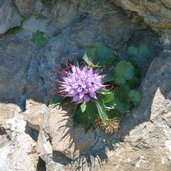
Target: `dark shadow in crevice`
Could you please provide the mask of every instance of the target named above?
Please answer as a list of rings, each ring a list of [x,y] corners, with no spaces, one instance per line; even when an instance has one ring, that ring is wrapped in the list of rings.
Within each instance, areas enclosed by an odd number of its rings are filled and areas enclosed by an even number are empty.
[[[39,156],[38,164],[37,162],[37,167],[36,171],[46,171],[46,164]]]
[[[63,165],[67,165],[67,164],[71,163],[71,159],[68,158],[61,153],[59,152],[53,151],[52,156],[53,161],[59,163]]]
[[[35,141],[39,140],[38,139],[39,132],[35,129],[34,129],[30,126],[29,125],[27,122],[25,129],[25,133],[29,135],[30,135],[31,138]]]

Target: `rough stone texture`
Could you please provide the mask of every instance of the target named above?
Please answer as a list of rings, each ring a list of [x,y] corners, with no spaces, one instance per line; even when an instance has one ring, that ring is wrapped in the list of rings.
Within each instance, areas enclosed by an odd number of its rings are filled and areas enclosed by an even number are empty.
[[[164,58],[161,56],[160,58],[156,58],[152,63],[141,86],[141,90],[143,97],[141,105],[125,118],[123,120],[119,132],[111,136],[107,136],[95,131],[93,136],[87,135],[88,137],[84,136],[78,128],[78,132],[73,131],[72,124],[66,112],[61,110],[57,107],[51,110],[46,116],[44,120],[45,121],[44,128],[39,134],[39,138],[43,143],[38,144],[45,149],[44,153],[40,153],[42,157],[47,163],[48,160],[47,168],[50,170],[56,170],[61,169],[68,170],[75,170],[80,167],[85,170],[102,170],[106,171],[112,169],[120,171],[131,170],[140,171],[147,170],[154,171],[158,170],[169,171],[171,166],[171,151],[170,147],[171,141],[171,124],[170,119],[171,115],[171,84],[170,80],[171,74],[170,70],[171,66],[171,57]],[[89,158],[82,156],[71,162],[66,158],[74,158],[73,155],[76,157],[80,154],[83,149],[85,154],[94,154],[96,157]],[[51,144],[46,145],[42,139],[43,133],[47,143],[48,139],[46,133],[50,136]],[[35,112],[31,112],[27,109],[32,115],[33,119],[28,122],[32,123],[36,121],[40,115],[35,119],[34,114]],[[76,136],[80,140],[78,144],[81,144],[81,147],[77,146],[77,139],[72,138]],[[41,104],[36,103],[35,107],[40,111]],[[61,159],[59,154],[55,154],[55,151],[59,152],[67,157],[61,156]],[[79,147],[80,152],[74,150],[75,147]],[[85,148],[84,144],[88,144],[88,148]],[[47,154],[51,155],[51,157],[47,158]],[[30,109],[35,108],[30,105]],[[107,157],[107,162],[103,161]],[[66,165],[64,169],[62,165]],[[88,163],[89,159],[91,164]]]
[[[7,117],[4,117],[3,118],[3,123],[5,118],[6,122],[4,123],[10,125],[3,134],[7,133],[8,134],[6,141],[0,141],[0,152],[1,150],[0,157],[0,169],[4,171],[25,171],[29,169],[31,171],[35,171],[37,166],[38,159],[38,155],[36,154],[34,149],[36,145],[35,141],[27,134],[26,133],[26,128],[25,130],[26,123],[23,118],[23,116],[20,109],[17,105],[9,104],[0,104],[1,108],[0,109],[0,114]],[[11,133],[9,135],[8,132],[9,132]]]
[[[28,99],[34,99],[36,101],[43,102],[47,95],[47,93],[44,81],[40,75],[39,71],[40,63],[38,59],[34,58],[30,60],[29,67],[27,72],[26,83],[25,90],[26,88],[26,95]]]
[[[34,5],[34,1],[32,0],[15,0],[15,3],[19,11],[22,16],[29,17],[31,14],[33,10]]]
[[[48,126],[47,130],[50,137],[51,137],[53,150],[61,153],[67,157],[67,158],[74,159],[80,156],[80,155],[88,150],[88,148],[92,146],[95,140],[95,136],[93,132],[90,132],[86,134],[85,133],[83,128],[73,128],[72,120],[67,112],[57,107],[57,108],[52,109],[49,114],[48,122]]]
[[[119,1],[79,0],[65,1],[61,0],[55,1],[50,11],[38,1],[34,2],[34,8],[32,0],[15,0],[19,13],[10,0],[0,2],[0,15],[0,24],[1,18],[5,15],[11,15],[10,20],[17,16],[20,18],[19,11],[23,16],[31,16],[22,25],[20,30],[12,34],[7,34],[0,37],[0,103],[0,111],[2,115],[0,115],[0,170],[21,171],[31,170],[35,171],[37,166],[41,170],[55,171],[62,170],[83,170],[87,171],[102,170],[134,171],[148,170],[152,171],[160,170],[165,171],[170,170],[171,147],[171,84],[170,80],[171,76],[171,61],[169,57],[171,52],[170,11],[170,1],[165,0],[159,1],[142,1],[140,2],[132,0]],[[72,58],[76,55],[82,55],[86,47],[97,41],[101,41],[116,50],[116,54],[126,59],[127,49],[131,44],[137,45],[141,42],[146,43],[150,49],[154,50],[151,58],[158,57],[163,46],[163,50],[159,58],[155,59],[152,63],[145,77],[141,86],[142,102],[140,106],[125,117],[122,121],[120,131],[112,135],[106,135],[98,129],[85,135],[82,128],[73,128],[71,120],[68,113],[64,110],[57,108],[52,109],[46,105],[51,97],[51,92],[56,85],[55,83],[58,75],[53,72],[57,68],[56,64],[67,61],[67,59]],[[46,33],[48,41],[47,45],[42,48],[32,45],[30,41],[32,32],[40,30]],[[137,14],[135,12],[147,23],[154,28],[158,28],[166,31],[161,35],[162,46],[159,42],[158,35],[151,30],[142,22],[132,22],[131,17]],[[16,103],[26,112],[22,112],[16,105],[8,104],[10,102]],[[16,26],[12,23],[18,19],[12,21],[9,27],[3,30],[4,32],[11,27]],[[8,20],[3,19],[3,25]],[[124,8],[117,8],[116,4]],[[8,5],[9,11],[5,12]],[[123,11],[126,9],[134,12]],[[37,11],[38,16],[34,16]],[[34,15],[30,15],[32,11]]]
[[[131,114],[124,118],[122,122],[121,127],[118,133],[119,138],[118,140],[116,135],[112,135],[111,137],[106,137],[108,142],[103,143],[107,145],[105,149],[103,155],[103,149],[98,153],[94,160],[91,161],[91,168],[89,165],[87,160],[85,158],[82,162],[81,167],[86,170],[109,171],[107,170],[126,171],[132,170],[135,171],[145,171],[143,170],[158,171],[162,170],[165,171],[169,171],[171,166],[171,150],[170,146],[171,142],[171,130],[170,126],[171,108],[171,100],[170,96],[171,88],[171,83],[169,78],[171,77],[171,58],[169,57],[165,58],[165,60],[162,56],[153,61],[142,84],[141,89],[143,97],[141,104],[138,108],[131,112]],[[77,161],[67,166],[65,170],[77,170],[80,166]],[[108,144],[112,144],[115,146],[112,147]],[[99,158],[100,163],[97,162],[98,158]],[[95,145],[98,146],[98,143]],[[104,159],[108,159],[105,161]]]
[[[1,43],[0,50],[0,76],[1,74],[0,81],[0,101],[4,101],[3,102],[7,101],[12,102],[16,102],[23,95],[25,90],[24,89],[26,81],[25,79],[26,75],[26,72],[28,68],[28,64],[31,57],[31,52],[29,48],[30,47],[30,43],[16,36],[10,37],[5,37],[5,36],[0,38]]]
[[[171,1],[167,0],[161,0],[161,1],[166,7],[171,8]]]
[[[0,106],[0,123],[1,125],[5,124],[6,120],[10,119],[10,118],[14,117],[16,105],[12,104],[5,104],[1,103]]]
[[[7,122],[8,120],[13,118],[15,114],[16,108],[17,108],[16,105],[12,104],[6,104],[0,103],[0,146],[3,145],[7,142],[8,142],[8,140],[11,134],[11,132],[9,131],[11,127],[11,124]]]
[[[19,26],[21,21],[21,17],[16,7],[15,8],[12,0],[1,0],[0,3],[0,34],[4,33],[9,29],[16,26]]]
[[[143,17],[144,21],[152,27],[155,28],[162,30],[169,29],[171,29],[171,11],[170,6],[171,8],[171,2],[168,0],[160,0],[148,1],[142,0],[144,1],[128,0],[116,0],[115,3],[116,4],[127,10],[133,11],[138,13],[139,16]]]
[[[117,9],[115,5],[105,1],[100,2],[98,1],[93,2],[89,1],[81,1],[79,5],[77,1],[74,1],[72,5],[68,0],[66,4],[63,4],[63,1],[58,1],[54,6],[49,17],[51,17],[53,25],[56,29],[53,33],[49,33],[49,30],[45,26],[40,28],[45,31],[49,36],[53,36],[48,42],[44,49],[40,52],[40,59],[39,72],[41,77],[44,81],[48,93],[53,89],[55,84],[56,78],[53,72],[56,68],[55,64],[58,64],[64,62],[69,58],[71,58],[75,55],[82,55],[84,51],[81,49],[87,47],[98,41],[102,41],[116,50],[121,57],[125,58],[127,50],[127,46],[130,44],[136,44],[139,42],[143,41],[149,45],[152,49],[156,49],[155,53],[156,52],[160,51],[159,42],[154,34],[149,30],[144,34],[142,33],[144,29],[148,29],[147,27],[141,24],[139,25],[131,23],[131,22],[127,16],[125,16],[123,12]],[[72,8],[77,8],[77,16],[75,17],[76,14],[74,13],[72,18],[65,23],[64,25],[59,22],[56,22],[55,19],[60,19],[57,14],[62,10],[66,8],[66,6],[73,6]],[[64,18],[68,19],[68,13],[63,13],[61,20],[64,16]],[[28,27],[29,21],[23,24]],[[63,6],[60,8],[54,8],[57,6]],[[156,42],[151,45],[151,41]],[[51,21],[47,24],[50,25]],[[35,21],[32,18],[31,21]],[[154,52],[154,56],[152,58],[156,56]],[[68,21],[72,20],[72,22]]]
[[[37,152],[42,155],[45,153],[47,156],[47,153],[51,153],[52,156],[52,151],[60,153],[66,157],[70,159],[74,159],[78,157],[83,153],[91,146],[92,146],[95,140],[95,135],[91,132],[87,134],[84,133],[84,129],[82,128],[73,128],[72,120],[71,119],[68,114],[66,110],[62,110],[59,106],[53,109],[49,109],[43,104],[38,103],[30,100],[27,102],[25,115],[25,119],[27,122],[29,127],[30,127],[39,131],[38,141],[37,148]],[[48,141],[49,137],[51,140],[51,146]]]
[[[151,49],[155,49],[154,57],[159,53],[160,49],[159,39],[158,39],[156,34],[147,29],[147,27],[143,25],[132,24],[128,17],[113,4],[105,1],[100,2],[96,0],[94,3],[86,1],[75,1],[72,3],[61,1],[55,3],[52,10],[49,13],[41,6],[38,0],[35,4],[35,10],[40,10],[37,19],[33,16],[23,23],[21,31],[15,35],[8,35],[0,38],[1,43],[0,50],[0,71],[1,75],[0,82],[0,101],[6,101],[15,102],[19,100],[23,101],[26,97],[33,100],[43,102],[47,102],[52,96],[51,92],[55,86],[56,76],[53,72],[56,68],[56,63],[65,62],[69,58],[74,57],[74,55],[81,55],[85,51],[81,48],[85,48],[93,43],[97,41],[103,41],[109,46],[113,47],[122,57],[125,57],[128,44],[136,44],[141,41],[147,43]],[[30,42],[32,31],[41,30],[45,32],[48,39],[48,43],[44,48],[40,49],[30,44]],[[75,10],[71,16],[69,19],[67,13],[59,11],[66,9],[68,7]],[[65,24],[61,22],[66,19]],[[60,12],[62,17],[60,19]],[[62,20],[58,22],[55,20]],[[154,43],[150,44],[152,40]],[[23,7],[24,10],[27,7]],[[55,7],[57,6],[62,8]]]
[[[32,100],[28,100],[26,103],[26,112],[24,113],[24,117],[26,121],[30,124],[32,125],[29,127],[33,127],[32,128],[37,130],[38,131],[39,131],[43,124],[43,122],[44,114],[43,109],[46,110],[46,108],[44,104],[41,105],[41,104]]]

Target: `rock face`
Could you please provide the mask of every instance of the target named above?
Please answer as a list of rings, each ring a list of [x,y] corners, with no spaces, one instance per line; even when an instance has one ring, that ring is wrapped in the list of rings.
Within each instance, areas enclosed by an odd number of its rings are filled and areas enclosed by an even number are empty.
[[[30,44],[30,43],[16,36],[9,38],[1,37],[0,39],[1,43],[0,50],[0,62],[1,60],[0,69],[0,75],[1,73],[0,82],[0,100],[4,102],[7,101],[13,102],[15,101],[17,102],[22,95],[23,95],[25,90],[24,89],[26,81],[25,76],[26,78],[26,72],[28,68],[29,62],[31,58],[31,52],[29,48]]]
[[[112,169],[120,171],[121,170],[134,170],[138,171],[145,170],[161,170],[168,171],[171,166],[171,151],[170,147],[171,137],[170,119],[171,115],[171,84],[170,79],[171,75],[170,71],[171,65],[171,57],[163,58],[162,56],[153,61],[141,86],[143,97],[141,105],[123,120],[119,132],[111,136],[104,135],[97,130],[94,132],[90,132],[85,135],[83,130],[79,128],[73,128],[71,120],[66,111],[62,110],[58,107],[51,109],[34,102],[27,102],[28,107],[25,113],[27,122],[33,125],[32,128],[36,125],[40,127],[37,147],[37,151],[48,164],[46,168],[54,170],[61,168],[65,170],[75,170],[80,167],[86,170],[102,170],[106,171]],[[83,156],[90,153],[91,154],[96,154],[96,158],[87,158]],[[40,120],[41,114],[37,113],[44,113],[44,123]],[[109,159],[107,163],[102,160],[105,156]],[[106,150],[104,149],[110,146],[110,150]],[[88,163],[89,159],[91,162],[91,167]],[[71,163],[70,159],[76,159]],[[65,169],[61,166],[65,164]],[[99,161],[102,162],[99,167]],[[81,155],[82,157],[76,158]]]
[[[0,170],[9,171],[31,171],[83,170],[92,171],[96,170],[137,171],[149,170],[154,171],[160,170],[165,171],[169,171],[171,166],[171,80],[171,37],[170,12],[171,4],[169,0],[147,1],[123,0],[114,0],[105,1],[94,0],[48,1],[54,4],[45,6],[40,1],[26,0],[2,0],[0,3],[0,34],[5,32],[10,28],[20,25],[22,15],[28,19],[23,22],[19,30],[15,32],[5,34],[0,36]],[[74,128],[69,111],[58,106],[54,108],[48,106],[49,99],[53,96],[52,92],[56,86],[55,82],[58,74],[54,73],[59,63],[65,63],[67,60],[83,54],[85,48],[97,41],[104,42],[107,46],[112,47],[121,58],[126,58],[127,48],[131,45],[137,45],[142,42],[146,44],[152,51],[152,59],[154,59],[149,68],[140,88],[142,95],[142,101],[140,106],[123,118],[120,130],[116,133],[112,135],[106,135],[98,129],[88,132],[86,135],[82,127]],[[44,32],[48,40],[46,45],[41,48],[31,43],[31,34],[37,30],[40,30]],[[161,30],[164,32],[159,40],[158,34],[153,31],[143,22],[132,22],[135,16],[136,19],[137,15],[154,29]],[[108,162],[104,162],[107,158]]]
[[[170,143],[171,139],[170,137],[171,133],[170,124],[170,120],[171,100],[169,96],[171,89],[170,79],[169,81],[167,77],[171,77],[170,69],[171,65],[171,58],[169,57],[165,59],[161,58],[155,59],[151,65],[145,78],[142,84],[142,92],[144,96],[141,105],[133,113],[135,121],[136,120],[142,121],[142,115],[147,121],[138,125],[134,129],[129,132],[129,135],[125,136],[124,141],[117,149],[113,151],[109,151],[109,155],[110,155],[108,164],[104,164],[102,168],[96,170],[107,170],[116,168],[116,170],[135,170],[139,171],[144,170],[166,170],[166,171],[170,170],[171,164],[171,154]],[[126,125],[126,122],[122,123]]]
[[[42,151],[47,148],[45,147],[48,143],[48,139],[47,134],[51,140],[52,149],[51,147],[50,149],[65,156],[66,158],[70,159],[74,159],[78,157],[91,147],[95,141],[95,134],[92,132],[87,133],[89,134],[85,134],[83,128],[73,128],[73,124],[71,119],[69,115],[66,110],[62,110],[59,106],[55,108],[51,109],[42,104],[42,105],[33,101],[29,100],[31,101],[27,101],[25,116],[26,121],[30,124],[30,127],[39,131],[41,135],[38,137],[38,141],[37,152],[41,154],[41,155],[45,153],[47,155],[46,149],[45,151],[46,152]],[[52,151],[48,152],[52,153]]]
[[[34,149],[36,144],[34,140],[25,132],[26,130],[25,125],[26,127],[26,123],[23,119],[23,116],[20,109],[17,105],[11,104],[1,104],[0,107],[0,152],[1,150],[0,159],[0,169],[6,171],[21,170],[25,171],[28,170],[35,171],[37,166],[38,160],[38,156]]]
[[[78,157],[85,152],[86,152],[87,149],[92,146],[95,140],[95,136],[93,132],[90,132],[87,134],[84,133],[84,129],[82,128],[73,128],[72,120],[71,119],[69,115],[66,111],[56,108],[50,111],[48,120],[48,124],[47,133],[48,131],[50,138],[51,136],[53,150],[61,153],[67,157],[67,158],[74,159]]]
[[[115,3],[116,5],[120,6],[125,9],[128,10],[135,12],[137,12],[139,16],[141,16],[147,24],[148,24],[153,28],[155,28],[161,30],[166,30],[171,29],[171,2],[168,0],[162,0],[148,1],[142,0],[144,1],[128,0],[116,0]]]
[[[21,17],[17,9],[18,8],[15,8],[12,0],[1,0],[0,5],[0,34],[4,33],[9,29],[16,26],[19,26],[21,21]]]
[[[34,1],[32,0],[16,0],[15,2],[17,7],[19,11],[22,16],[29,17],[31,14],[33,10],[34,5]]]

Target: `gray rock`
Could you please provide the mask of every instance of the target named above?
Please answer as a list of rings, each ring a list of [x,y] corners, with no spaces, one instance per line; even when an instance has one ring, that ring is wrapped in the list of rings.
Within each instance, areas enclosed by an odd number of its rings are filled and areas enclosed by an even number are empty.
[[[171,84],[170,80],[171,76],[170,67],[171,69],[170,52],[170,37],[167,30],[161,39],[164,44],[164,51],[160,54],[160,58],[155,59],[152,63],[144,79],[140,89],[142,94],[142,101],[140,105],[129,114],[123,118],[119,132],[109,136],[98,130],[85,134],[82,127],[73,128],[73,124],[69,114],[64,110],[57,108],[52,109],[44,104],[55,94],[50,91],[56,89],[56,79],[59,75],[58,71],[54,74],[53,70],[58,70],[56,64],[64,63],[69,59],[74,58],[74,55],[82,55],[86,47],[97,41],[101,41],[125,56],[128,47],[132,43],[136,45],[141,41],[147,43],[150,49],[154,49],[154,56],[158,56],[160,51],[158,35],[153,32],[143,24],[131,23],[131,17],[136,13],[122,10],[114,5],[113,1],[85,0],[60,1],[55,1],[49,12],[38,0],[34,9],[40,14],[37,18],[33,16],[21,25],[23,29],[18,34],[0,36],[0,101],[4,103],[0,105],[0,122],[4,131],[0,137],[0,159],[4,156],[0,163],[0,168],[21,171],[32,170],[36,170],[39,157],[43,160],[47,170],[117,170],[121,171],[130,170],[136,171],[149,170],[161,170],[166,171],[170,169],[171,162],[170,143],[171,145],[170,117],[171,107],[170,100]],[[151,27],[163,29],[170,28],[169,21],[169,1],[162,0],[164,5],[157,3],[162,1],[150,2],[144,1],[144,8],[140,8],[140,5],[138,1],[131,0],[121,1],[114,2],[127,10],[136,11]],[[1,1],[0,18],[4,20],[4,15],[11,15],[10,20],[15,18],[5,30],[14,26],[13,22],[17,20],[18,15],[20,19],[19,11],[24,16],[30,16],[33,8],[33,0],[15,0],[17,8],[13,6],[12,1],[6,1]],[[47,45],[42,49],[30,44],[31,34],[37,30],[41,30],[46,34],[48,41]],[[24,113],[17,107],[6,103],[11,102],[15,103],[20,99],[25,105],[25,98],[27,98],[25,111]],[[103,159],[109,159],[106,164]],[[9,13],[5,12],[9,7]],[[102,167],[97,167],[101,164]]]
[[[170,29],[171,27],[171,17],[170,1],[164,0],[154,1],[141,1],[137,2],[136,0],[116,0],[115,3],[116,5],[120,6],[124,9],[137,12],[139,16],[143,17],[145,22],[148,24],[153,28],[161,30],[165,30],[167,33],[167,29]]]
[[[62,30],[67,27],[71,24],[73,23],[77,16],[78,10],[79,1],[77,0],[66,1],[58,0],[60,1],[55,1],[57,2],[53,4],[52,16],[53,16],[52,20],[55,26],[60,29]]]
[[[40,131],[41,127],[42,129],[44,114],[44,110],[42,109],[46,108],[45,105],[42,104],[38,102],[36,102],[32,100],[27,100],[26,105],[26,110],[24,114],[24,117],[28,124],[29,122],[30,126],[30,127],[38,131]]]
[[[1,0],[0,5],[0,34],[3,34],[4,33],[11,28],[18,26],[20,26],[21,21],[21,17],[17,9],[14,5],[12,0]]]
[[[161,1],[165,6],[166,7],[171,8],[171,1],[169,0],[161,0]]]
[[[74,128],[73,125],[72,121],[69,115],[70,115],[67,111],[63,110],[58,107],[56,107],[50,111],[48,121],[47,131],[51,138],[52,142],[52,147],[54,151],[61,153],[67,157],[67,158],[74,159],[78,157],[85,152],[94,144],[95,140],[95,134],[92,132],[91,131],[86,134],[85,135],[84,129],[80,127],[78,128]]]
[[[26,40],[15,35],[16,36],[9,37],[11,36],[5,37],[5,36],[0,38],[1,43],[0,50],[0,76],[1,74],[0,81],[0,101],[6,102],[8,101],[13,102],[17,102],[24,93],[25,89],[26,79],[26,73],[28,69],[30,59],[32,54],[31,47],[30,43]]]
[[[79,128],[75,128],[74,129],[73,124],[71,119],[67,113],[67,111],[61,109],[59,106],[53,109],[48,109],[45,105],[29,100],[27,103],[25,114],[25,118],[28,124],[28,126],[39,131],[39,134],[37,148],[37,152],[42,155],[52,154],[52,150],[59,153],[63,154],[66,158],[74,159],[78,157],[94,144],[95,140],[95,136],[93,132],[88,132],[90,133],[85,134],[84,129],[80,127]],[[51,145],[46,140],[47,134],[51,140]]]
[[[39,61],[40,61],[39,69],[39,73],[41,77],[44,81],[45,85],[47,89],[48,97],[50,97],[54,96],[54,92],[56,89],[56,80],[59,75],[59,68],[58,68],[60,63],[64,63],[67,62],[68,59],[74,58],[75,55],[80,55],[81,51],[75,44],[75,43],[68,39],[69,33],[69,29],[65,29],[59,36],[54,37],[48,41],[48,43],[44,49],[40,52],[40,57]],[[56,72],[54,71],[58,71],[58,72]]]
[[[47,95],[46,88],[44,82],[44,81],[41,77],[39,73],[39,67],[40,65],[39,60],[35,59],[32,59],[30,62],[29,68],[27,73],[26,82],[26,95],[28,99],[34,99],[35,101],[39,101],[44,102]]]
[[[22,16],[29,17],[32,13],[34,5],[34,1],[32,0],[15,0],[16,5],[19,11]]]
[[[12,171],[16,170],[21,171],[25,171],[29,169],[31,171],[35,171],[37,166],[36,167],[38,160],[38,156],[35,152],[34,147],[35,149],[35,142],[26,132],[26,123],[23,118],[23,116],[20,109],[17,105],[11,104],[4,104],[0,103],[0,110],[1,114],[5,115],[6,117],[4,122],[4,118],[2,119],[4,123],[2,126],[6,128],[6,131],[11,131],[11,133],[6,141],[2,143],[2,140],[0,143],[0,169],[4,171]],[[11,126],[7,128],[3,125],[10,125]]]

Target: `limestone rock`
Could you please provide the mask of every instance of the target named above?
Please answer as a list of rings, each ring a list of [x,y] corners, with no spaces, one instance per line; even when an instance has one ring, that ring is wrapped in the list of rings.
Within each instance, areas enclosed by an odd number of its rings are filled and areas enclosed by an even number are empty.
[[[22,16],[29,17],[31,14],[33,10],[34,1],[32,0],[15,0],[16,5],[20,12]]]
[[[1,119],[1,123],[3,122],[2,121],[11,126],[7,128],[5,128],[3,132],[1,127],[0,132],[0,169],[6,171],[21,170],[25,171],[29,169],[31,171],[35,171],[37,166],[38,159],[38,155],[36,154],[34,149],[36,144],[34,140],[26,133],[26,123],[23,118],[23,116],[20,109],[17,105],[11,104],[0,104]],[[7,134],[6,140],[2,139],[5,134]],[[10,134],[7,133],[10,131]]]
[[[48,93],[49,97],[52,97],[56,88],[56,84],[57,78],[59,74],[58,72],[54,72],[60,68],[58,68],[60,63],[64,63],[69,59],[74,58],[75,54],[76,56],[78,55],[82,52],[69,38],[68,40],[69,33],[69,29],[67,29],[57,36],[52,38],[48,43],[46,47],[40,52],[40,57],[39,61],[40,61],[39,69],[39,73],[44,82],[46,89],[46,90]]]
[[[166,7],[171,8],[171,1],[169,0],[161,0],[161,1]]]
[[[16,26],[19,26],[21,21],[21,17],[17,9],[14,5],[12,0],[1,0],[0,5],[0,34],[3,34],[4,33],[9,29]]]
[[[122,133],[132,125],[133,129],[132,128],[124,138],[124,140],[117,149],[113,151],[113,154],[109,155],[108,161],[107,163],[103,163],[103,167],[99,167],[97,170],[102,170],[106,171],[112,169],[120,171],[121,170],[136,170],[134,171],[149,170],[154,171],[158,170],[169,171],[171,164],[171,151],[170,147],[171,137],[170,139],[171,133],[170,123],[171,111],[171,100],[167,99],[171,88],[171,83],[169,78],[171,78],[170,68],[171,66],[171,58],[170,57],[166,58],[158,58],[153,61],[146,75],[142,84],[141,89],[143,96],[141,104],[138,108],[133,111],[133,115],[132,120],[135,121],[129,123],[126,117],[121,126],[121,131]],[[139,124],[134,124],[137,120]],[[142,123],[141,122],[146,120],[146,122]]]
[[[28,124],[29,122],[29,126],[38,131],[42,128],[43,124],[44,114],[46,111],[46,107],[45,105],[38,102],[36,102],[32,100],[27,100],[26,105],[26,110],[24,114],[24,117],[27,122]]]
[[[56,79],[60,74],[53,72],[59,63],[64,63],[75,56],[81,56],[84,52],[85,48],[95,42],[100,41],[115,49],[117,54],[125,59],[127,52],[127,47],[131,45],[137,45],[141,42],[146,43],[150,49],[154,49],[153,57],[155,57],[159,55],[161,45],[159,41],[158,35],[142,23],[132,23],[130,19],[132,15],[139,15],[147,23],[155,29],[167,29],[167,33],[170,26],[170,1],[166,0],[150,1],[120,0],[110,1],[88,0],[55,1],[50,12],[39,1],[27,0],[15,0],[16,8],[10,0],[6,1],[2,0],[0,4],[0,25],[5,23],[7,27],[1,27],[0,32],[4,33],[8,29],[19,24],[20,17],[19,12],[23,16],[30,16],[33,8],[33,3],[37,4],[34,10],[38,11],[38,16],[31,16],[28,21],[24,22],[20,31],[12,35],[7,34],[0,37],[0,101],[4,103],[0,105],[0,125],[2,129],[0,127],[0,170],[9,170],[28,171],[26,170],[35,171],[38,164],[38,160],[43,162],[46,166],[46,170],[113,170],[120,171],[131,170],[135,171],[150,170],[152,171],[161,170],[165,171],[170,170],[171,162],[171,150],[170,146],[171,142],[171,121],[170,117],[171,109],[171,91],[170,82],[171,74],[170,70],[171,66],[170,53],[170,37],[166,33],[163,37],[164,41],[164,49],[159,58],[155,59],[150,66],[141,86],[142,101],[140,105],[129,114],[123,118],[119,131],[112,135],[106,135],[97,129],[93,132],[89,131],[86,135],[82,127],[74,128],[70,115],[70,113],[57,107],[52,109],[44,104],[48,99],[52,97],[51,91],[56,87]],[[42,48],[38,48],[30,43],[31,33],[37,30],[44,31],[49,41],[46,46]],[[9,102],[20,104],[20,99],[25,112],[22,112],[16,105],[6,104]],[[124,11],[116,6],[115,4],[133,12]],[[103,161],[107,159],[107,164]],[[102,164],[101,168],[97,167]]]
[[[171,28],[171,12],[170,5],[171,5],[170,1],[166,0],[145,1],[127,0],[116,0],[115,3],[116,5],[120,6],[125,9],[128,10],[132,11],[137,12],[139,16],[143,17],[144,21],[148,24],[153,28],[156,28],[160,30],[166,30]]]
[[[28,69],[28,65],[32,55],[30,49],[31,46],[29,42],[20,37],[15,35],[16,36],[10,37],[1,37],[0,39],[1,43],[0,50],[0,76],[1,74],[0,81],[0,101],[7,102],[16,102],[20,99],[24,92],[24,89],[26,81],[25,79],[27,70]]]
[[[62,108],[57,107],[52,109],[47,109],[46,105],[36,102],[32,100],[27,100],[26,110],[24,113],[25,120],[27,121],[29,127],[38,131],[39,131],[38,141],[37,146],[37,151],[41,156],[49,154],[52,154],[52,150],[59,153],[63,154],[66,158],[74,159],[78,157],[89,149],[95,142],[95,135],[93,132],[89,132],[85,135],[84,129],[80,127],[76,128],[73,127],[72,121],[67,111],[60,109]],[[51,146],[49,141],[49,137],[51,140]]]
[[[86,150],[93,145],[95,140],[95,136],[93,132],[88,132],[86,135],[83,128],[73,128],[72,120],[71,119],[69,115],[65,110],[61,110],[61,109],[57,107],[53,109],[49,112],[48,127],[47,129],[50,136],[52,140],[52,146],[54,151],[59,152],[66,156],[67,158],[74,159],[78,157],[83,153],[87,151]]]
[[[63,29],[67,27],[76,19],[78,11],[77,6],[78,8],[79,2],[78,0],[64,1],[60,0],[53,4],[53,6],[52,15],[54,16],[53,21],[53,22],[59,29]]]
[[[34,99],[34,101],[42,102],[46,102],[45,101],[47,95],[46,88],[44,84],[44,80],[41,77],[39,71],[39,67],[40,65],[39,60],[35,59],[32,59],[29,64],[29,68],[27,72],[26,83],[26,95],[28,99]]]
[[[0,146],[2,146],[8,142],[11,136],[11,132],[10,130],[12,126],[9,122],[9,120],[11,120],[15,115],[16,109],[17,109],[16,105],[12,104],[6,104],[0,103]]]
[[[7,120],[13,118],[15,114],[16,106],[17,105],[11,104],[0,103],[0,125],[1,125],[5,124]]]

